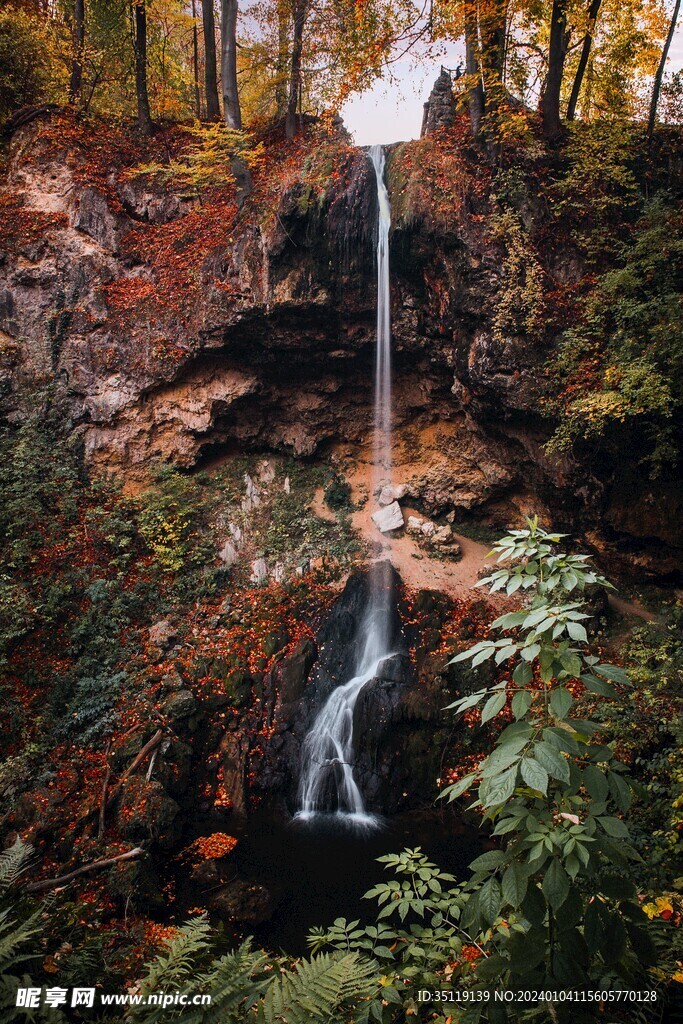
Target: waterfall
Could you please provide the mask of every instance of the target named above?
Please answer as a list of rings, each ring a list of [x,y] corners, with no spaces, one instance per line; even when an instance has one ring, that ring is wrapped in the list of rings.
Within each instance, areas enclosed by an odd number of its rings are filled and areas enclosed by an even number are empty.
[[[354,677],[334,690],[317,716],[303,743],[298,820],[310,820],[318,815],[331,813],[346,822],[365,827],[377,826],[379,819],[366,811],[362,794],[354,776],[354,748],[353,721],[355,705],[362,688],[376,676],[380,665],[390,654],[390,612],[389,593],[381,564],[374,564],[370,571],[370,595],[361,632],[360,654]],[[384,180],[385,154],[383,146],[371,146],[368,154],[375,171],[379,212],[377,247],[377,307],[373,455],[373,485],[375,490],[391,482],[391,348],[389,238],[391,219],[389,196]]]

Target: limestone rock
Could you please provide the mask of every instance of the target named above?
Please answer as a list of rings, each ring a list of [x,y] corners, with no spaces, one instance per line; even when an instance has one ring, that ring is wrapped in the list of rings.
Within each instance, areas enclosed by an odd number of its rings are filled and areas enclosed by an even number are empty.
[[[383,507],[391,504],[395,501],[399,501],[405,497],[408,492],[408,486],[405,484],[399,484],[397,485],[385,485],[380,492],[378,501],[379,505]]]
[[[455,101],[453,93],[451,76],[443,67],[439,76],[436,80],[431,92],[428,102],[424,104],[424,113],[421,133],[422,137],[442,127],[452,127],[455,123]]]
[[[422,533],[426,537],[431,538],[435,534],[436,530],[435,524],[428,520],[424,520],[421,524],[420,528]]]
[[[267,580],[268,574],[267,562],[262,558],[252,561],[252,566],[251,581],[259,585],[263,584]]]
[[[237,549],[231,541],[227,541],[219,553],[220,560],[228,567],[230,567],[235,564],[239,557]]]
[[[433,544],[439,546],[449,544],[452,539],[452,530],[449,524],[440,528],[437,528],[433,534],[431,539]]]
[[[372,514],[372,520],[381,533],[386,533],[403,527],[404,523],[403,513],[397,500]]]
[[[409,532],[413,532],[420,533],[421,531],[423,521],[417,517],[413,516],[409,516],[407,522],[406,527]]]

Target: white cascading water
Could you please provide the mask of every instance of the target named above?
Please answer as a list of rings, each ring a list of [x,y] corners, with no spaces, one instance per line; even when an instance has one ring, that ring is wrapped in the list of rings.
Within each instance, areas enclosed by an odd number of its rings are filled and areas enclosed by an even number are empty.
[[[356,673],[352,679],[334,690],[316,718],[304,742],[297,819],[306,820],[331,813],[346,822],[363,827],[375,827],[380,819],[366,811],[362,794],[354,777],[354,748],[353,721],[355,705],[362,688],[376,676],[379,665],[390,655],[390,612],[382,566],[378,565],[371,568],[370,599],[363,625],[363,639]],[[383,146],[372,146],[368,152],[375,171],[379,211],[377,251],[378,283],[373,455],[373,482],[375,491],[391,481],[391,349],[389,239],[391,218],[389,196],[384,180],[385,154]]]

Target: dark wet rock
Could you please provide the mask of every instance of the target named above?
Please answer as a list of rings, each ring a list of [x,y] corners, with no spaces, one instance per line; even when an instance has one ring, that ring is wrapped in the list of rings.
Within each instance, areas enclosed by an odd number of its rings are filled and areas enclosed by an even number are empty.
[[[190,690],[180,690],[170,694],[163,703],[162,707],[166,716],[173,721],[189,718],[194,712],[196,708],[196,701],[194,696]]]
[[[233,922],[255,925],[265,922],[271,917],[273,910],[270,892],[262,885],[250,883],[238,878],[217,893],[211,900],[211,907],[218,913]]]
[[[316,647],[310,639],[303,639],[292,652],[275,667],[273,682],[279,692],[282,703],[287,704],[299,701],[303,695],[310,671],[316,659]]]
[[[123,911],[153,912],[157,913],[164,912],[167,908],[167,903],[161,888],[161,884],[149,858],[145,857],[134,861],[121,862],[113,866],[107,877],[107,886],[111,894],[120,904]]]
[[[178,805],[166,792],[161,783],[153,779],[149,780],[140,776],[132,776],[126,782],[116,816],[117,828],[121,836],[133,843],[153,842],[165,849],[171,849],[176,845],[180,837],[181,828],[180,809]]]

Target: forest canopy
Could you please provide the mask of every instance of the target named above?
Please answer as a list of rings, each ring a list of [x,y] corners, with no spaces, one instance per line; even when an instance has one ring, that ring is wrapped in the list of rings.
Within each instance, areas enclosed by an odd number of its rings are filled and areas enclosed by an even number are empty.
[[[649,119],[651,131],[658,115],[669,122],[681,120],[681,74],[664,74],[680,4],[657,0],[539,0],[514,0],[431,0],[425,2],[374,0],[180,0],[14,0],[0,12],[0,118],[31,104],[67,103],[84,112],[137,117],[142,131],[150,132],[152,121],[223,120],[232,128],[282,118],[290,138],[297,129],[297,117],[332,115],[351,94],[362,92],[400,60],[438,59],[448,45],[461,41],[466,59],[457,70],[459,87],[468,104],[474,134],[502,128],[522,110],[540,110],[546,135],[553,137],[564,121],[610,118]]]

